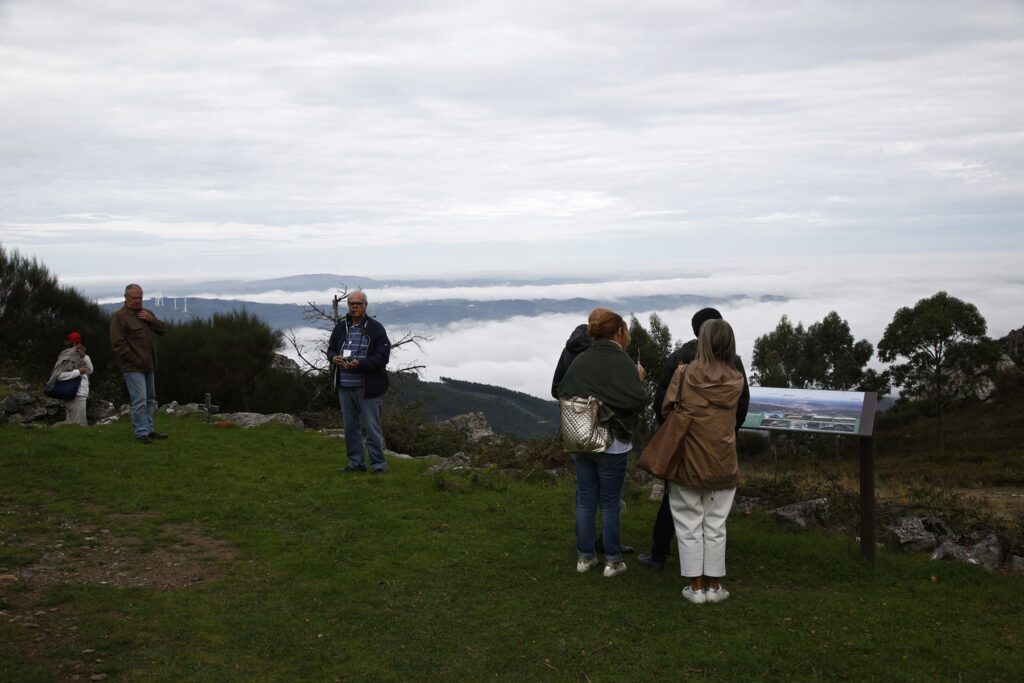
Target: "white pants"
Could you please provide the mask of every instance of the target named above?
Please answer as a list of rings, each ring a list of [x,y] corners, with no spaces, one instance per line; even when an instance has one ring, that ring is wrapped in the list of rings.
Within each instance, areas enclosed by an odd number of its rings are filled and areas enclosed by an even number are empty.
[[[670,482],[669,499],[679,550],[681,576],[689,578],[704,576],[713,577],[725,576],[726,523],[736,492],[736,488],[717,490],[691,489]]]
[[[86,414],[86,408],[87,396],[80,395],[69,401],[65,401],[66,415],[65,423],[70,424],[77,424],[83,426],[88,426]]]

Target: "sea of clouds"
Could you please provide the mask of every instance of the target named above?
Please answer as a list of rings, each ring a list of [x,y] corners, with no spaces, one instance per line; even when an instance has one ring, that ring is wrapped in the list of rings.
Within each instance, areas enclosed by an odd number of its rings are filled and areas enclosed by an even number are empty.
[[[657,313],[676,338],[684,341],[692,337],[690,320],[695,307],[662,310],[628,310],[619,305],[624,297],[643,294],[692,294],[711,298],[740,297],[718,306],[737,334],[737,350],[749,368],[754,339],[774,329],[783,315],[808,326],[834,310],[849,322],[853,335],[877,345],[896,310],[942,290],[976,305],[987,320],[989,334],[996,338],[1024,325],[1024,277],[1021,273],[1019,252],[960,255],[876,256],[869,259],[836,257],[723,265],[696,277],[621,277],[604,281],[548,285],[508,285],[481,287],[388,288],[369,292],[372,313],[373,302],[461,298],[473,300],[586,297],[602,301],[625,315],[634,315],[646,324],[650,313]],[[393,364],[421,363],[426,366],[422,376],[429,381],[447,377],[502,386],[542,397],[549,396],[551,375],[564,343],[575,326],[585,321],[586,310],[575,314],[556,314],[485,321],[465,321],[411,331],[431,337],[421,350],[405,347],[395,352]],[[275,292],[247,298],[279,302]],[[303,329],[298,336],[310,339],[318,332]],[[407,330],[392,328],[388,331],[394,339]],[[763,301],[764,296],[784,297],[778,301]],[[882,367],[874,358],[870,365]]]

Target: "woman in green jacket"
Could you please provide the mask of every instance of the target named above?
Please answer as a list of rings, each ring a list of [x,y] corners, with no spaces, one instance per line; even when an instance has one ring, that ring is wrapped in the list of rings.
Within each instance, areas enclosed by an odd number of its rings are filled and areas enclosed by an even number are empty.
[[[572,455],[577,475],[576,507],[577,571],[583,573],[597,565],[596,546],[596,509],[601,508],[603,546],[605,551],[604,577],[613,577],[627,570],[622,558],[620,535],[621,517],[621,497],[634,425],[647,400],[642,384],[645,374],[643,367],[633,363],[624,351],[630,340],[627,324],[620,315],[607,309],[593,313],[587,329],[594,342],[571,363],[558,387],[558,397],[595,397],[603,403],[599,418],[610,431],[612,442],[603,453],[576,453]]]

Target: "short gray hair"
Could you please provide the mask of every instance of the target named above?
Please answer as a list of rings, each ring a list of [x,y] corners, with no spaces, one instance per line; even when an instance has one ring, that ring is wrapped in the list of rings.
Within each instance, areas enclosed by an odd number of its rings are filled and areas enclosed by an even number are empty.
[[[128,295],[129,291],[133,290],[137,290],[142,291],[142,287],[137,284],[134,283],[126,285],[124,293],[126,297]]]

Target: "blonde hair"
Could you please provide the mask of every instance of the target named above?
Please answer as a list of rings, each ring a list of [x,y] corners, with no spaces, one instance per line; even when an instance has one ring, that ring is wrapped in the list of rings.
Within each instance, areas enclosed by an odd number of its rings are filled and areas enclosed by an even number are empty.
[[[734,332],[727,321],[719,319],[707,320],[701,325],[698,337],[697,360],[700,364],[711,367],[716,366],[725,366],[731,368],[735,352],[735,341]]]
[[[628,346],[630,341],[628,326],[623,318],[618,314],[608,309],[595,309],[591,314],[588,321],[588,332],[593,339],[610,339],[616,335],[621,329],[624,333],[624,340],[623,347]]]

